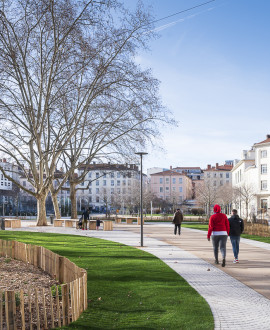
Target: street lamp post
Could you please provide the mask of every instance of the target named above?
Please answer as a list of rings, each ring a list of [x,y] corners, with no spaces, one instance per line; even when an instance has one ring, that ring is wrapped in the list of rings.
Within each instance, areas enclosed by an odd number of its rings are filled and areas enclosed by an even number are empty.
[[[137,152],[134,154],[140,155],[140,163],[141,167],[140,174],[140,207],[141,225],[141,247],[143,247],[143,184],[142,167],[142,161],[143,155],[147,155],[149,153],[143,152]]]

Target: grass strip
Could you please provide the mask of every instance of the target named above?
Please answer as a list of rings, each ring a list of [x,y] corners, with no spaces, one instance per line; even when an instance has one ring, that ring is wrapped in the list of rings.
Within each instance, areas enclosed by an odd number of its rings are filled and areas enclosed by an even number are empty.
[[[88,308],[78,320],[63,329],[201,329],[214,329],[214,321],[209,305],[186,281],[159,259],[152,255],[138,249],[114,242],[93,238],[69,235],[4,231],[0,231],[0,239],[16,240],[27,243],[43,246],[59,254],[68,258],[79,266],[87,270],[88,276]]]

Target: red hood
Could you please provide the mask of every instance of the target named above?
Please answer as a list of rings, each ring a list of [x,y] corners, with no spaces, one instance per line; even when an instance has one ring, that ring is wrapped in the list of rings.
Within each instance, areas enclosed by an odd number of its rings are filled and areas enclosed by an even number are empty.
[[[216,213],[220,213],[221,211],[221,207],[217,204],[215,205],[214,206],[214,212]]]

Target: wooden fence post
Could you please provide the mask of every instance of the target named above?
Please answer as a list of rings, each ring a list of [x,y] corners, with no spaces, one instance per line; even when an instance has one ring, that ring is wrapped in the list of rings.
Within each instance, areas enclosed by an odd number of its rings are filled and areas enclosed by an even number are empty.
[[[69,323],[68,320],[68,312],[69,314],[68,305],[68,295],[67,284],[63,284],[61,287],[62,289],[62,307],[63,321],[63,325],[67,325]]]
[[[20,293],[20,306],[21,320],[21,324],[22,330],[25,330],[25,319],[24,304],[24,292],[21,288]]]
[[[0,292],[0,330],[4,329],[3,328],[3,294],[1,290]]]
[[[5,308],[6,318],[7,330],[15,330],[16,328],[15,318],[16,316],[16,309],[15,296],[15,292],[10,290],[5,292]]]
[[[61,256],[59,258],[59,281],[60,283],[64,283],[65,281],[65,258]]]

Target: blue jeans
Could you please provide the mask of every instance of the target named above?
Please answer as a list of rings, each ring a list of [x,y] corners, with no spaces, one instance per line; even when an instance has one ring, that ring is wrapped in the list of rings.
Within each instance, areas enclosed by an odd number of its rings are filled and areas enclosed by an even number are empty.
[[[234,255],[235,259],[238,259],[239,249],[240,236],[230,236],[230,238],[231,242]]]

